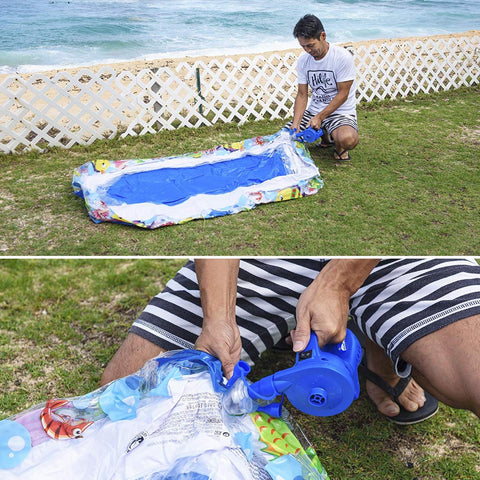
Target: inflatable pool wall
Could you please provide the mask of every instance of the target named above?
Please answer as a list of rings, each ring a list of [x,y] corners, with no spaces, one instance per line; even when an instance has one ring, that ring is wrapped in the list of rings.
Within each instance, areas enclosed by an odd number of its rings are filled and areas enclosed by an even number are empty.
[[[196,219],[203,219],[232,214],[255,208],[259,204],[288,200],[314,194],[323,186],[323,181],[306,147],[286,130],[282,129],[273,135],[252,138],[203,151],[176,156],[145,159],[115,160],[100,159],[88,162],[75,170],[72,183],[75,194],[83,198],[90,218],[95,222],[115,222],[150,229],[187,222]]]

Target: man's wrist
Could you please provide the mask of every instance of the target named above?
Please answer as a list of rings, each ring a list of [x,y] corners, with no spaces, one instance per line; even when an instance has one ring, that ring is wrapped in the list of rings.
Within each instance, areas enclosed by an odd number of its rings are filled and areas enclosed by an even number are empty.
[[[363,284],[368,276],[380,260],[376,259],[364,258],[366,259],[332,259],[320,273],[315,280],[318,285],[325,289],[329,289],[341,294],[351,297]]]
[[[227,310],[218,310],[213,313],[209,314],[204,314],[203,319],[203,328],[207,327],[210,328],[219,328],[222,326],[231,324],[232,325],[236,325],[236,320],[235,309],[231,310],[229,309]]]

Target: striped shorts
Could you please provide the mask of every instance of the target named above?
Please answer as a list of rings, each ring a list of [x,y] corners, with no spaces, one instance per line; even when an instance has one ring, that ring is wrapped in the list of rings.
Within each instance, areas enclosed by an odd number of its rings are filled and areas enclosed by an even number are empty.
[[[409,375],[410,367],[399,358],[403,351],[418,339],[454,322],[480,313],[480,266],[472,259],[457,259],[408,258],[404,259],[384,259],[374,268],[360,289],[350,298],[350,320],[356,323],[360,331],[383,348],[394,363],[400,376]],[[242,359],[253,365],[264,351],[272,347],[289,333],[295,326],[295,309],[298,298],[329,260],[306,258],[258,258],[241,260],[237,291],[236,316],[242,339]],[[167,284],[163,292],[154,297],[129,330],[167,350],[182,348],[192,348],[202,328],[202,313],[199,290],[193,261],[189,261]]]
[[[357,118],[355,114],[347,115],[349,114],[337,114],[333,113],[325,119],[322,123],[322,129],[330,134],[338,127],[347,125],[353,127],[357,132],[358,130]],[[311,113],[310,111],[306,110],[302,118],[300,125],[300,130],[302,131],[307,128],[307,125],[310,120],[315,114]],[[294,121],[290,121],[285,127],[289,129]]]

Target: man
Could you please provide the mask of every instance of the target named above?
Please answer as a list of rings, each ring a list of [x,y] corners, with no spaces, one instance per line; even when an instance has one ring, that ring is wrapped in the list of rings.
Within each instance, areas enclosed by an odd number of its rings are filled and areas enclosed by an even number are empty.
[[[102,378],[103,384],[138,370],[146,360],[167,350],[195,347],[220,358],[226,376],[230,377],[239,358],[254,364],[264,350],[272,347],[290,333],[294,352],[305,349],[312,330],[316,333],[320,347],[327,343],[343,341],[349,315],[366,337],[366,362],[368,369],[367,393],[382,414],[398,423],[416,423],[434,414],[438,405],[432,395],[425,395],[423,388],[448,405],[471,410],[480,416],[480,383],[477,378],[480,371],[480,266],[470,259],[390,259],[342,258],[329,260],[292,258],[282,259],[275,258],[238,260],[239,259],[199,259],[187,263],[167,285],[164,291],[154,298],[134,323],[125,341],[107,367]],[[401,384],[403,388],[392,397],[390,389]]]
[[[320,20],[315,15],[306,15],[296,24],[293,34],[298,40],[300,45],[308,53],[299,58],[297,66],[298,76],[298,90],[294,105],[294,120],[289,124],[290,128],[300,131],[310,126],[317,130],[321,128],[332,137],[335,145],[334,156],[335,160],[340,161],[350,160],[349,150],[353,149],[358,143],[358,131],[356,111],[355,86],[355,67],[352,55],[345,49],[327,42],[324,28]],[[312,97],[307,110],[308,98],[308,86],[312,92]]]

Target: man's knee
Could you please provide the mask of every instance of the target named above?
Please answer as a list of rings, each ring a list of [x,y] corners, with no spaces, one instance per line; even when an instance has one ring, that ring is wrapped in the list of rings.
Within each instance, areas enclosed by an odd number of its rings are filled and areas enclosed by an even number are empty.
[[[349,150],[351,150],[356,147],[359,141],[359,137],[357,132],[356,131],[352,129],[351,133],[350,131],[346,138],[346,143],[348,147]]]
[[[335,143],[341,145],[343,149],[351,150],[355,148],[358,144],[359,140],[358,132],[354,128],[344,126],[346,127],[341,127],[333,131],[332,133]]]
[[[164,349],[144,338],[130,332],[124,341],[107,365],[101,377],[101,386],[119,378],[130,375],[138,370],[150,359],[157,356],[165,351]]]

